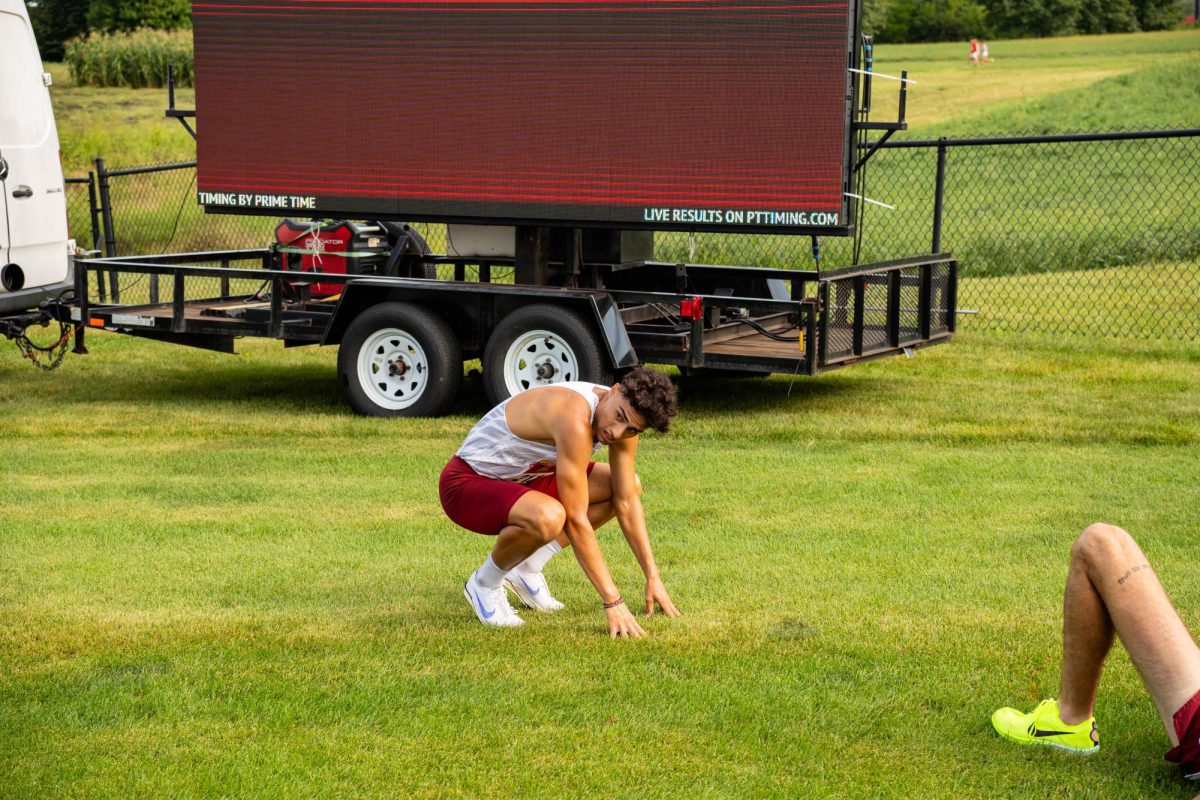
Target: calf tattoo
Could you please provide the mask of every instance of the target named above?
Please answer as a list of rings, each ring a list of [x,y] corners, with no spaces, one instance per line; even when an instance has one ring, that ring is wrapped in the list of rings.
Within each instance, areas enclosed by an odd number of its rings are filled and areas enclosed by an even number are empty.
[[[1127,580],[1135,573],[1144,570],[1149,570],[1150,566],[1149,563],[1143,563],[1143,564],[1130,568],[1121,576],[1117,580],[1118,585],[1122,585]]]

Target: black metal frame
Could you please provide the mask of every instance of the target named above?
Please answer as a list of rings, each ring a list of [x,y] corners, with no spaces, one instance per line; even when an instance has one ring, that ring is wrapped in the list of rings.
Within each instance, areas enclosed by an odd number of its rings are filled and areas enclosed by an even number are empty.
[[[376,303],[397,300],[422,303],[443,314],[461,340],[468,358],[480,353],[492,326],[506,313],[531,301],[573,304],[589,309],[614,367],[623,368],[642,362],[670,364],[689,369],[708,368],[815,375],[822,371],[947,340],[953,333],[957,263],[948,256],[921,257],[824,273],[708,265],[640,264],[732,278],[749,276],[792,283],[785,297],[650,291],[627,288],[567,288],[430,279],[305,273],[275,269],[278,255],[268,248],[79,261],[75,276],[75,300],[50,304],[46,310],[59,321],[81,323],[75,351],[85,352],[82,330],[88,327],[232,353],[234,337],[255,336],[283,339],[287,345],[336,344],[354,317]],[[119,273],[174,278],[170,301],[121,305]],[[867,321],[865,302],[866,286],[887,286],[885,338],[870,347],[864,345],[864,332],[882,328]],[[919,296],[916,329],[901,326],[902,305],[902,287],[916,287]],[[190,279],[220,279],[218,297],[188,301],[186,287]],[[345,285],[337,300],[309,299],[306,287],[313,281]],[[92,303],[88,295],[89,273],[95,272],[101,288],[108,273],[114,301]],[[261,282],[263,290],[251,295],[231,295],[231,278]],[[830,350],[829,339],[834,331],[853,336],[853,347],[845,352]],[[681,305],[699,297],[705,313],[683,317]],[[937,298],[932,288],[935,270],[941,269],[944,286]],[[228,303],[248,300],[245,310],[232,315]],[[853,317],[837,299],[853,298]],[[944,325],[933,325],[934,311],[944,314]],[[192,266],[197,262],[219,262],[219,267]],[[255,269],[235,268],[238,263],[253,262]],[[207,314],[220,304],[223,316]]]
[[[898,350],[915,349],[948,340],[956,330],[957,261],[947,254],[929,257],[910,258],[862,267],[850,267],[823,273],[819,288],[821,310],[819,363],[825,369],[894,354]],[[915,331],[905,331],[901,326],[902,290],[906,280],[904,272],[914,270],[918,273],[915,281],[908,279],[908,286],[916,286],[919,298],[915,311],[918,318]],[[867,311],[881,311],[866,306],[867,288],[872,285],[886,288],[885,323],[881,326],[867,325]],[[944,304],[937,309],[944,314],[944,325],[933,326],[933,290],[934,268],[944,266],[947,271]],[[829,344],[834,327],[850,330],[852,346],[831,354]],[[872,327],[884,335],[881,342],[870,347],[865,344],[865,332]],[[852,302],[853,316],[847,315],[846,299]],[[831,292],[843,296],[830,298]]]
[[[195,110],[177,109],[175,103],[175,89],[174,64],[168,64],[167,69],[168,99],[168,107],[165,112],[165,117],[177,119],[195,141],[198,137],[193,127],[189,124],[188,119],[194,119],[196,115]]]

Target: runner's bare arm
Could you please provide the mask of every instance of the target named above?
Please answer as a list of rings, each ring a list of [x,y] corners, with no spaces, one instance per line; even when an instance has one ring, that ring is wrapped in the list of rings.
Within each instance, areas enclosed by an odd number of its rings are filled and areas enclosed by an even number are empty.
[[[599,548],[594,531],[587,517],[588,491],[586,466],[591,452],[591,431],[586,424],[580,423],[573,431],[565,426],[556,431],[555,441],[558,453],[557,480],[560,501],[566,514],[565,531],[583,571],[606,603],[620,596]]]
[[[653,615],[656,604],[667,616],[674,617],[679,615],[663,584],[651,547],[635,469],[635,457],[639,437],[616,441],[608,448],[613,487],[613,507],[619,525],[646,578],[645,597],[647,616]]]
[[[621,597],[602,555],[593,529],[587,517],[588,501],[587,468],[592,446],[592,433],[588,418],[560,413],[554,434],[555,445],[558,452],[557,479],[560,500],[566,513],[565,531],[580,566],[604,601],[610,637],[639,637],[644,633],[625,604],[614,605]]]

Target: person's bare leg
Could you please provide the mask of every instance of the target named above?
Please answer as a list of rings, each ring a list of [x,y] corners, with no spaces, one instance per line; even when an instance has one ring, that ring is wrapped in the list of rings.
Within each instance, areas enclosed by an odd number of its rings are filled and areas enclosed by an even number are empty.
[[[1089,566],[1086,554],[1092,526],[1085,530],[1076,540],[1072,548],[1063,606],[1063,660],[1058,701],[1061,721],[1074,725],[1092,717],[1103,665],[1114,639],[1112,621],[1101,597],[1089,576]]]
[[[1084,530],[1073,547],[1064,612],[1064,659],[1059,706],[1064,722],[1077,722],[1091,716],[1102,663],[1115,630],[1153,698],[1172,745],[1178,744],[1173,722],[1174,713],[1200,689],[1200,650],[1177,614],[1141,549],[1129,534],[1118,527],[1097,523]]]
[[[536,550],[560,534],[565,523],[565,511],[561,503],[548,495],[535,491],[528,491],[520,497],[509,512],[508,525],[499,532],[491,556],[493,562],[502,570],[510,570],[530,556]]]
[[[570,546],[564,531],[565,511],[557,500],[541,492],[531,491],[521,496],[509,512],[508,525],[499,532],[492,554],[492,560],[500,569],[511,570],[549,541],[556,540],[564,548]],[[613,518],[611,471],[607,464],[597,462],[588,477],[589,500],[588,519],[595,530]]]

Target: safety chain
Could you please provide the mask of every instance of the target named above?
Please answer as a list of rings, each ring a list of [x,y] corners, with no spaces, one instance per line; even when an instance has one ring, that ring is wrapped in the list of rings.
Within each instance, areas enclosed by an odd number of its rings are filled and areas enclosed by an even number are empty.
[[[17,346],[24,357],[30,359],[34,366],[43,371],[52,371],[60,365],[67,351],[72,333],[80,326],[60,321],[61,336],[56,342],[46,347],[38,346],[24,334],[14,338]],[[51,363],[43,363],[38,356],[39,353],[55,354]],[[57,348],[57,354],[53,353]]]

